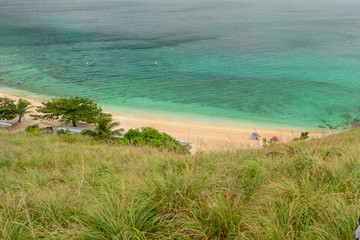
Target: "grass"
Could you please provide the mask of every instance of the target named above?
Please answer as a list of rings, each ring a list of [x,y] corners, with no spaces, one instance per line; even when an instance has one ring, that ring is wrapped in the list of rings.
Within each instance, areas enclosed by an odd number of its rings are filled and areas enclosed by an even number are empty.
[[[353,239],[355,226],[360,213],[360,127],[346,132],[324,138],[275,145],[265,149],[190,155],[181,155],[151,148],[103,144],[81,136],[36,136],[25,132],[15,133],[0,130],[0,239],[280,239]],[[279,154],[267,154],[275,151]]]

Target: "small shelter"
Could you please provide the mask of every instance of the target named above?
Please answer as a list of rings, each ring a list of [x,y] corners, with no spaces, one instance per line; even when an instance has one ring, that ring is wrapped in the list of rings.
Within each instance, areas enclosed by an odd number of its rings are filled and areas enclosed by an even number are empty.
[[[251,138],[251,140],[259,140],[260,139],[260,135],[256,133],[252,133]]]

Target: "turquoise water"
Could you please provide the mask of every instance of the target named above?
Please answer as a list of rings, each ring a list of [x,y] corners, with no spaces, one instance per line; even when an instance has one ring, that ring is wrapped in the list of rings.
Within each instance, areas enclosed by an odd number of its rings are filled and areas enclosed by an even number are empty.
[[[165,113],[196,119],[219,121],[226,120],[237,122],[275,123],[313,127],[333,125],[340,129],[349,127],[354,119],[360,116],[360,3],[356,1],[323,1],[296,0],[292,1],[278,0],[229,1],[199,0],[188,1],[158,0],[118,0],[106,1],[84,0],[0,0],[0,86],[19,89],[41,95],[60,96],[78,95],[94,99],[101,104],[111,108],[126,109],[158,115]]]

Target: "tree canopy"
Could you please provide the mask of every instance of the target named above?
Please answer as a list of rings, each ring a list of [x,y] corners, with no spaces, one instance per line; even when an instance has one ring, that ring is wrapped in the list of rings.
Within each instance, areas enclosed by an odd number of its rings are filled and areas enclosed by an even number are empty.
[[[0,120],[7,119],[5,120],[10,120],[14,119],[17,115],[17,108],[14,100],[10,99],[5,97],[6,98],[0,98]]]
[[[46,102],[42,102],[42,106],[37,107],[37,112],[42,113],[42,115],[32,115],[36,119],[40,119],[57,120],[61,122],[67,123],[71,122],[74,127],[76,127],[78,122],[83,122],[92,123],[96,122],[97,117],[102,113],[102,109],[90,99],[86,98],[74,97],[69,98],[54,98]]]

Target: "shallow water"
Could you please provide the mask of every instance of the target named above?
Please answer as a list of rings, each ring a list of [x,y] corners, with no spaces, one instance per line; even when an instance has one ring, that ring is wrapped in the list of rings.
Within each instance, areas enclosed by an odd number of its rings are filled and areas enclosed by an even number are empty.
[[[104,105],[121,109],[134,109],[158,115],[164,112],[178,116],[187,115],[194,119],[230,120],[235,122],[252,121],[267,123],[282,123],[312,127],[332,125],[342,129],[349,126],[355,118],[360,118],[360,28],[360,4],[355,1],[279,1],[219,1],[209,0],[187,1],[153,0],[110,1],[70,0],[61,1],[45,0],[0,0],[0,85],[52,96],[77,95],[92,98]]]

